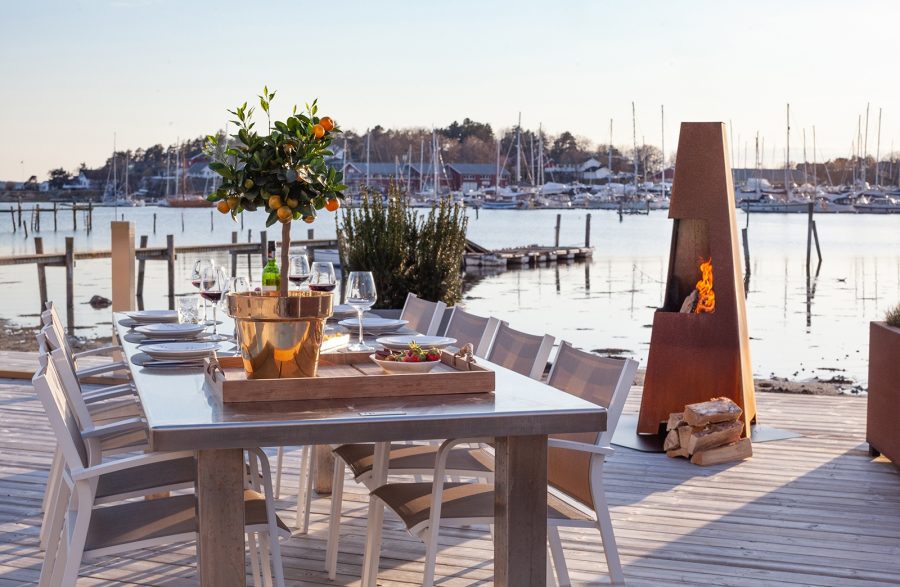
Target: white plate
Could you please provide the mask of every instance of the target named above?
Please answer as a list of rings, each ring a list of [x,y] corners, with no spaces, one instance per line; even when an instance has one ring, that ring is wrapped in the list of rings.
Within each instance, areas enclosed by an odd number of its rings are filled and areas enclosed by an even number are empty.
[[[375,354],[371,354],[369,358],[387,372],[403,374],[418,373],[425,373],[429,372],[442,362],[440,361],[414,362],[385,361],[377,359]]]
[[[438,336],[416,335],[397,335],[377,338],[376,342],[388,349],[393,350],[406,350],[412,341],[424,348],[437,348],[441,349],[454,344],[458,341],[452,338]]]
[[[147,310],[143,311],[125,312],[129,317],[138,322],[145,323],[176,322],[178,321],[178,312],[174,310]]]
[[[204,357],[209,355],[218,349],[219,344],[211,342],[178,342],[174,343],[169,343],[151,344],[140,346],[139,349],[154,358],[162,359],[171,358],[185,358]]]
[[[375,335],[384,334],[398,330],[408,324],[408,320],[400,320],[388,319],[377,317],[363,317],[362,324],[364,332]],[[356,317],[339,321],[339,324],[353,330],[358,330],[359,326],[359,321]]]
[[[355,317],[357,313],[354,308],[346,304],[339,304],[333,306],[333,310],[332,317],[335,319],[342,319],[346,318]]]
[[[133,330],[150,338],[188,338],[193,337],[203,332],[206,327],[201,324],[161,323],[155,323],[137,327]]]

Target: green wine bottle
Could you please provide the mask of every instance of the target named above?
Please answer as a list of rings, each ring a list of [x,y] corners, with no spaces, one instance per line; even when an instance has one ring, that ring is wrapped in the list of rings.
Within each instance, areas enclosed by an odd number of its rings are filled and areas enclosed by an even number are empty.
[[[262,272],[262,292],[278,292],[280,288],[280,272],[275,260],[274,256],[270,256],[267,263]]]

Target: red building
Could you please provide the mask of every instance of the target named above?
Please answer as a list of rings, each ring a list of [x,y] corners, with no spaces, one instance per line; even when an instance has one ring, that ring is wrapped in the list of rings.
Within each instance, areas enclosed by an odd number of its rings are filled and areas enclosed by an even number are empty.
[[[464,192],[497,185],[497,166],[493,164],[452,163],[445,165],[445,170],[451,190],[462,191]],[[499,185],[504,186],[508,185],[509,173],[503,168],[500,177]]]

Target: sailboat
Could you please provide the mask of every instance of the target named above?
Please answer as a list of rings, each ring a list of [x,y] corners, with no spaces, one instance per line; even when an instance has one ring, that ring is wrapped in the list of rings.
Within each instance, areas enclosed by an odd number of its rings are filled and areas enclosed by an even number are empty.
[[[97,204],[98,207],[133,207],[139,205],[143,205],[143,202],[137,203],[129,197],[128,190],[128,155],[126,152],[125,163],[125,195],[120,195],[119,190],[117,172],[116,138],[114,133],[114,141],[112,159],[112,182],[108,176],[102,201]]]
[[[175,194],[166,198],[160,205],[175,208],[207,208],[213,206],[213,202],[208,201],[205,194],[197,193],[187,193],[188,184],[187,181],[187,164],[182,148],[176,158],[176,179],[180,174],[180,181],[176,181]],[[181,189],[179,194],[179,184]]]

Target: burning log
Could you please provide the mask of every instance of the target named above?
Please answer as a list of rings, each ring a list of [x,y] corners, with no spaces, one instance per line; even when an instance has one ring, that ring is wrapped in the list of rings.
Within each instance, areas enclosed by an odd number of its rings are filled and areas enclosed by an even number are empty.
[[[697,307],[699,298],[699,293],[697,289],[694,289],[688,296],[684,301],[680,309],[680,313],[694,313]]]
[[[752,447],[748,438],[741,439],[745,424],[740,420],[742,409],[728,398],[717,398],[709,401],[686,405],[684,412],[671,413],[667,425],[667,434],[664,445],[667,456],[690,458],[692,463],[700,465],[712,465],[746,458],[752,455]]]

